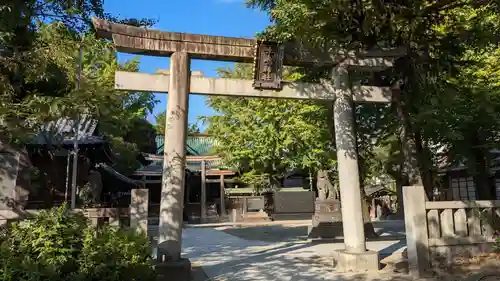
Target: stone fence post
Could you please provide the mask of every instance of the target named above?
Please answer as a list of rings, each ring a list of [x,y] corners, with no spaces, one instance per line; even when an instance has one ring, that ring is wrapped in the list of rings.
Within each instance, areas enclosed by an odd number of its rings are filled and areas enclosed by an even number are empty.
[[[130,216],[130,228],[138,231],[139,232],[143,232],[147,235],[148,225],[148,207],[149,193],[148,189],[133,189],[131,193]]]
[[[414,276],[421,277],[425,276],[426,272],[430,266],[428,242],[428,231],[426,205],[426,194],[423,186],[405,186],[403,189],[403,198],[404,212],[406,235],[409,270],[410,274]]]

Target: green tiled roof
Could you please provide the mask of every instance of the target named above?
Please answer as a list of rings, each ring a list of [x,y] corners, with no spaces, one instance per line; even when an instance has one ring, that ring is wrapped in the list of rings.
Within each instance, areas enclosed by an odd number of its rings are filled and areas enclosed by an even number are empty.
[[[202,156],[211,155],[216,142],[213,138],[205,136],[188,136],[186,140],[187,155]],[[162,154],[164,145],[164,136],[157,135],[156,139],[157,147],[157,154]]]
[[[194,156],[205,156],[214,155],[213,150],[216,144],[214,139],[210,137],[201,135],[199,136],[188,136],[186,142],[186,150],[187,155]],[[163,161],[153,161],[150,165],[139,168],[138,171],[142,171],[161,172],[163,163]],[[162,155],[164,147],[164,136],[160,135],[156,135],[157,151],[156,155]],[[206,160],[206,169],[220,169],[225,168],[220,166],[220,160]],[[192,171],[199,171],[201,168],[201,162],[197,161],[189,161],[185,164],[187,168]]]

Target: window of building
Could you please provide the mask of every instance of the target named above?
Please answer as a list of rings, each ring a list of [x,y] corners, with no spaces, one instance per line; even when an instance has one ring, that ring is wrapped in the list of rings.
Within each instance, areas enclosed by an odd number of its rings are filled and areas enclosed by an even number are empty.
[[[496,199],[499,200],[500,200],[500,178],[495,178],[495,183]]]
[[[460,177],[458,178],[452,178],[450,182],[450,186],[452,190],[453,194],[453,200],[476,200],[476,191],[474,182],[473,177]],[[499,181],[499,185],[500,187],[500,183]]]

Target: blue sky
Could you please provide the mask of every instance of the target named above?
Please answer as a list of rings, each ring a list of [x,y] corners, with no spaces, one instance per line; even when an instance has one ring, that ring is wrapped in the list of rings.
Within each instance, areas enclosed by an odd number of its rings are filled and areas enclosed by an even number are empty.
[[[251,38],[258,32],[262,31],[269,23],[268,16],[264,13],[258,10],[246,8],[243,0],[104,0],[105,11],[117,16],[128,18],[152,18],[158,21],[154,28],[168,31]],[[205,97],[191,95],[189,101],[189,123],[195,123],[198,116],[213,115],[213,110],[205,105]],[[140,72],[153,73],[158,69],[169,69],[169,58],[158,57],[140,56]],[[191,70],[202,70],[206,76],[216,76],[216,68],[230,66],[231,63],[197,60],[193,60],[191,64]],[[154,109],[154,115],[166,109],[166,94],[155,94],[160,103]],[[135,57],[128,54],[119,54],[118,59],[122,61]],[[149,120],[154,121],[153,116],[149,116]]]

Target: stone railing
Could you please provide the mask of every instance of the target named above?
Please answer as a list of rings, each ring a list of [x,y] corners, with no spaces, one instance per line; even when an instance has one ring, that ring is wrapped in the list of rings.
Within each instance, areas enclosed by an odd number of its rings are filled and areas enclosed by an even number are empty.
[[[129,208],[96,208],[76,209],[73,211],[81,213],[89,219],[93,225],[99,226],[107,223],[114,226],[123,227],[129,227],[146,233],[148,224],[148,201],[149,197],[147,189],[134,189],[131,193],[131,203]],[[0,210],[0,226],[10,221],[28,218],[39,212],[41,210]]]
[[[409,186],[403,188],[404,211],[408,253],[408,260],[410,271],[413,275],[422,276],[438,266],[452,266],[458,259],[470,257],[478,253],[490,251],[495,240],[495,229],[500,216],[500,200],[484,201],[427,201],[424,188],[420,186]]]

